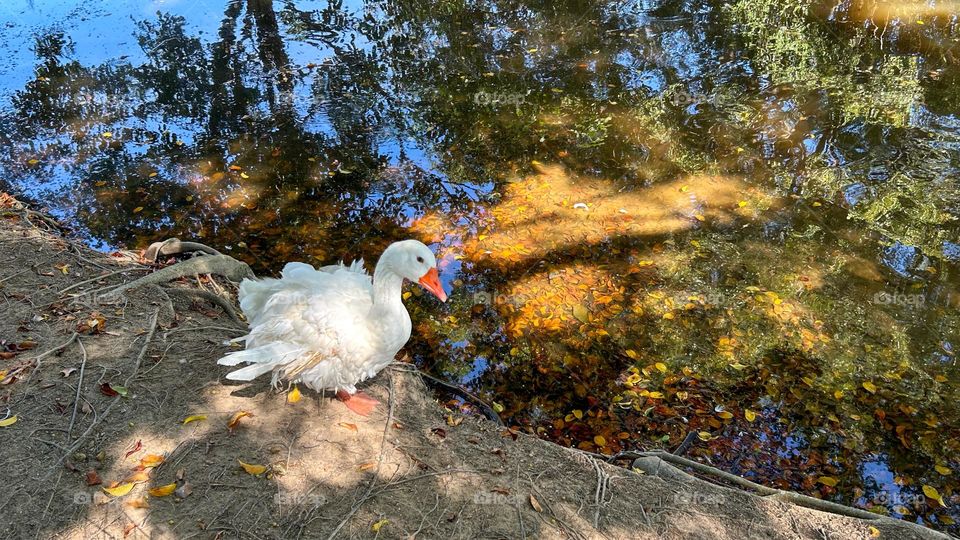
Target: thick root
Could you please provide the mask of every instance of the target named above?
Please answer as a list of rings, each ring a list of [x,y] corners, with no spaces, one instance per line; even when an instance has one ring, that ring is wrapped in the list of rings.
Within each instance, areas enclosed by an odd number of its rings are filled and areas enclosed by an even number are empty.
[[[153,273],[118,287],[108,292],[106,296],[116,296],[128,290],[149,285],[159,285],[179,278],[201,274],[215,274],[223,276],[232,281],[239,282],[246,278],[255,278],[254,274],[248,265],[227,255],[214,255],[194,258],[163,268]]]
[[[153,263],[161,256],[167,256],[185,253],[196,252],[201,252],[210,255],[222,255],[219,251],[203,244],[195,242],[183,242],[176,238],[171,238],[164,241],[151,244],[144,253],[143,258],[147,261]]]

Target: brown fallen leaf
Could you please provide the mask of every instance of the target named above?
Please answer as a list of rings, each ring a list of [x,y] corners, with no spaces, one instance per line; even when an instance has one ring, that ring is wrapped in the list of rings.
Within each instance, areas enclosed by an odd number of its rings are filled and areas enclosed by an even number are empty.
[[[86,472],[85,479],[88,486],[99,485],[103,482],[95,469],[90,469]]]
[[[247,417],[253,417],[254,415],[249,412],[241,410],[233,414],[227,425],[231,431],[236,428],[239,424],[240,419]]]
[[[529,497],[529,500],[532,507],[536,512],[541,513],[543,512],[543,509],[538,500],[531,494]]]
[[[344,428],[351,430],[355,432],[359,430],[356,424],[349,423],[345,422],[339,422],[337,425]]]
[[[360,472],[368,470],[373,468],[377,465],[376,464],[375,462],[367,462],[362,464],[357,467],[357,471]]]
[[[150,472],[145,470],[136,470],[127,476],[123,481],[125,483],[141,483],[146,482],[150,480]]]
[[[432,434],[433,433],[442,439],[446,437],[446,430],[442,428],[438,427],[436,427],[431,429]]]
[[[149,503],[147,497],[142,497],[140,498],[131,500],[125,503],[126,506],[133,508],[144,509],[149,508]]]
[[[178,488],[177,488],[174,495],[182,499],[188,497],[192,492],[192,485],[188,482],[186,482]]]

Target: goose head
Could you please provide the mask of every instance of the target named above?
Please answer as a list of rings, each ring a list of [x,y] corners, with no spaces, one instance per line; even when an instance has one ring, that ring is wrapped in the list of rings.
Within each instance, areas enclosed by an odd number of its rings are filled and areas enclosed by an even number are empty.
[[[440,282],[435,256],[427,246],[417,240],[406,240],[393,243],[384,251],[377,266],[382,265],[398,275],[412,282],[418,283],[425,289],[433,294],[442,302],[446,300],[447,296]]]

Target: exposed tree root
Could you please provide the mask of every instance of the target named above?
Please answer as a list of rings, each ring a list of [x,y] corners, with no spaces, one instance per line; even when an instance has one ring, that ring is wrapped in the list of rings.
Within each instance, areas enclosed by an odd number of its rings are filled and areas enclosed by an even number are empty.
[[[418,369],[411,364],[399,363],[395,363],[392,368],[418,373],[417,374],[432,386],[441,388],[457,395],[477,406],[489,420],[501,427],[505,425],[497,412],[488,404],[477,396],[458,386],[432,376]]]
[[[907,521],[897,520],[862,510],[789,491],[780,490],[761,485],[724,471],[695,461],[662,451],[653,452],[621,452],[608,458],[608,462],[618,459],[634,459],[633,467],[640,469],[650,475],[673,481],[701,483],[709,483],[704,480],[691,475],[676,466],[688,467],[706,475],[721,479],[741,487],[753,490],[763,497],[791,503],[795,505],[839,515],[867,520],[887,520],[908,528],[920,538],[945,539],[950,538],[934,530]]]
[[[245,278],[255,278],[254,274],[248,265],[227,255],[213,255],[194,258],[169,266],[143,277],[115,288],[108,292],[106,296],[114,296],[128,290],[149,285],[160,285],[176,279],[199,274],[215,274],[223,276],[235,282],[241,281]]]
[[[203,290],[187,288],[170,287],[166,287],[161,289],[167,294],[196,297],[206,300],[217,305],[235,322],[241,325],[246,324],[240,317],[231,303],[225,299],[213,293]]]
[[[167,256],[192,252],[201,252],[210,255],[222,255],[219,251],[203,244],[195,242],[183,242],[176,238],[171,238],[160,242],[156,242],[150,245],[144,253],[143,258],[147,261],[154,263],[161,256]]]

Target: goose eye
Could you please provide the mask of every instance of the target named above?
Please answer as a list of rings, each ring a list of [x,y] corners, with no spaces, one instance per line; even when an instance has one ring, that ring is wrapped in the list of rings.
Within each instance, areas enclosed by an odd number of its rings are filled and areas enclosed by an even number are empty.
[[[423,263],[424,261],[423,257],[419,256],[415,259],[420,263]]]

